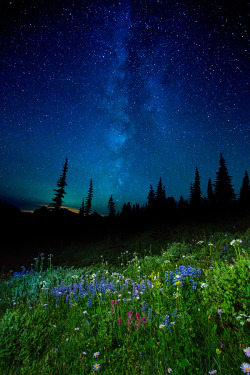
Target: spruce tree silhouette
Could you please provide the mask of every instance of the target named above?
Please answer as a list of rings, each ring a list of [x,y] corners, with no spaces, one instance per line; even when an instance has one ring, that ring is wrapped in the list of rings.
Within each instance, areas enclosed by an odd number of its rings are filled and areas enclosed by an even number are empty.
[[[235,202],[235,196],[234,189],[231,182],[231,176],[229,176],[228,170],[226,166],[225,160],[222,155],[222,153],[220,153],[219,169],[216,173],[217,177],[216,176],[215,187],[215,193],[216,205],[217,203],[219,209],[224,209],[231,208],[233,203]]]
[[[152,211],[154,209],[155,205],[155,195],[152,185],[150,185],[148,197],[147,196],[148,203],[147,201],[148,205],[148,209]]]
[[[249,179],[247,171],[245,171],[245,174],[243,180],[242,186],[240,190],[240,194],[239,201],[241,207],[249,208],[250,206],[250,190]]]
[[[79,213],[80,216],[84,216],[85,212],[84,203],[84,199],[83,197],[82,203],[80,208]]]
[[[111,196],[108,202],[108,212],[109,212],[108,216],[112,218],[115,217],[116,214],[115,205],[112,195]]]
[[[93,187],[92,178],[90,181],[90,185],[87,198],[86,202],[85,213],[88,217],[89,213],[90,215],[92,202],[93,194]]]
[[[196,166],[195,172],[195,176],[194,183],[190,186],[192,186],[190,192],[190,206],[192,211],[196,211],[200,210],[201,206],[201,195],[200,182],[200,178],[198,170],[198,169]]]
[[[64,164],[62,173],[58,181],[57,180],[57,185],[58,189],[53,189],[54,192],[55,190],[55,195],[53,199],[52,197],[52,203],[49,204],[50,207],[54,207],[55,210],[59,210],[62,205],[63,201],[63,198],[66,193],[65,190],[65,186],[67,186],[66,180],[66,176],[68,169],[68,159],[66,156],[66,160]]]

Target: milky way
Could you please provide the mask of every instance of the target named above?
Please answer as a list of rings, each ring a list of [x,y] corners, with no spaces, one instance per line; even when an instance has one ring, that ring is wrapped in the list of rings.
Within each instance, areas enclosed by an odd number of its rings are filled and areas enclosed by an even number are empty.
[[[237,194],[249,164],[249,138],[248,49],[247,8],[245,2],[215,1],[182,1],[144,0],[40,1],[12,1],[0,4],[0,89],[0,198],[16,204],[21,209],[35,209],[50,202],[66,157],[69,161],[67,194],[64,201],[65,206],[78,209],[87,193],[91,177],[94,186],[93,209],[105,214],[111,193],[119,210],[125,202],[146,203],[150,183],[156,188],[160,176],[166,188],[166,194],[178,200],[181,194],[187,199],[197,166],[200,174],[202,195],[206,195],[208,179],[215,180],[221,151],[225,159]]]

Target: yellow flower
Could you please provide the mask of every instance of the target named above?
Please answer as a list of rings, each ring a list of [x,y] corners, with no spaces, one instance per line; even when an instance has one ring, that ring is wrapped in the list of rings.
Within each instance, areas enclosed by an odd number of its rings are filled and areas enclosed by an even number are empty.
[[[173,284],[177,286],[180,285],[182,284],[180,283],[182,282],[178,281]]]
[[[221,351],[217,348],[216,350],[216,354],[219,355],[221,354]]]

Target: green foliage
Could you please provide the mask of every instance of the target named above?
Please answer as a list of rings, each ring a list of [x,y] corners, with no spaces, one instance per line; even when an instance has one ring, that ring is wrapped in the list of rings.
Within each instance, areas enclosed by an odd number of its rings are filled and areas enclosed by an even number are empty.
[[[216,311],[216,306],[221,309],[227,314],[241,311],[247,312],[245,308],[249,308],[250,286],[250,275],[249,268],[250,264],[249,257],[245,256],[230,264],[225,263],[221,264],[215,263],[212,271],[206,271],[206,282],[209,286],[209,288],[204,288],[202,296],[203,301],[208,307],[208,312],[211,314]]]
[[[99,254],[99,262],[85,267],[53,267],[50,260],[48,268],[44,268],[44,258],[37,257],[34,273],[7,278],[0,283],[0,367],[3,374],[54,374],[118,374],[166,374],[170,368],[173,374],[206,374],[215,368],[219,374],[228,373],[241,374],[240,366],[246,359],[242,350],[249,346],[249,300],[250,294],[249,271],[250,264],[248,239],[246,234],[234,236],[218,232],[214,237],[169,243],[164,242],[158,248],[158,255],[151,255],[154,251],[150,245],[143,247],[138,242],[135,249],[123,250],[119,257]],[[197,280],[190,277],[179,278],[179,265],[202,270]],[[62,292],[56,296],[52,293],[52,289],[63,284],[72,287],[71,292]],[[77,291],[79,285],[91,287],[83,297]],[[228,251],[233,253],[231,259],[220,251],[228,244]],[[106,284],[104,289],[95,289],[101,281]],[[166,279],[166,272],[173,275],[174,279]],[[236,238],[241,238],[242,242],[229,243]],[[94,364],[99,364],[101,368],[94,370]],[[131,321],[127,318],[132,310]],[[139,289],[143,282],[146,288]],[[139,320],[135,315],[139,312]],[[112,286],[117,286],[114,292]],[[197,282],[195,288],[193,281]]]

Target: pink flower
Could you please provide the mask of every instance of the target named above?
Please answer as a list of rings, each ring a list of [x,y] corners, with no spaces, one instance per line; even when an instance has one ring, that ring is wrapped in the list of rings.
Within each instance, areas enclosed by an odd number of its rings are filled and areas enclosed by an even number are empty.
[[[142,317],[142,320],[144,327],[146,323],[146,321],[145,317]]]
[[[121,318],[118,318],[118,323],[121,323]]]
[[[140,319],[139,314],[139,312],[136,313],[136,318],[139,319]]]
[[[115,300],[115,306],[117,306],[117,300]]]

